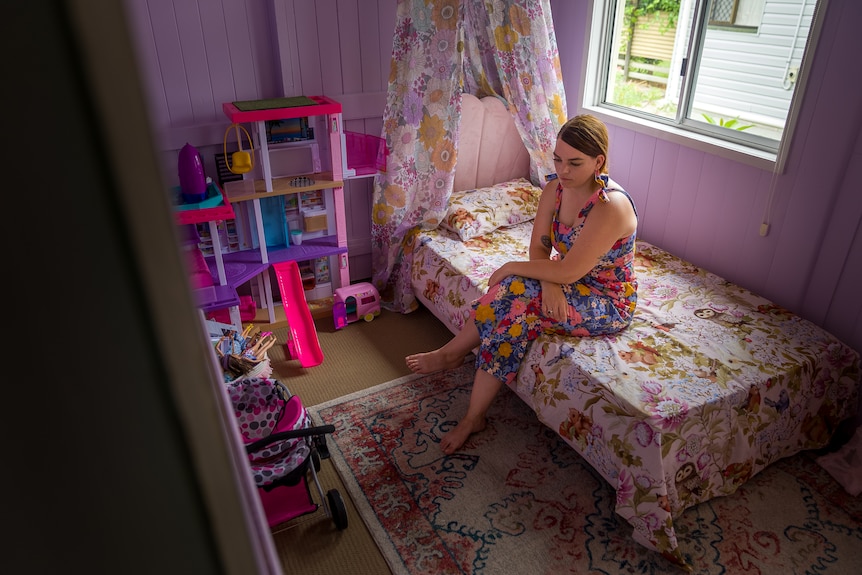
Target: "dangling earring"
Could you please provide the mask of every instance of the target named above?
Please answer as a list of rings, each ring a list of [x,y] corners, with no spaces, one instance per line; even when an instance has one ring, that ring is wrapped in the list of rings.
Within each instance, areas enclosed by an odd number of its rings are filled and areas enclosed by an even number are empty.
[[[594,176],[595,182],[599,184],[602,188],[606,188],[608,185],[608,176],[605,174],[600,174],[599,170],[597,169]]]

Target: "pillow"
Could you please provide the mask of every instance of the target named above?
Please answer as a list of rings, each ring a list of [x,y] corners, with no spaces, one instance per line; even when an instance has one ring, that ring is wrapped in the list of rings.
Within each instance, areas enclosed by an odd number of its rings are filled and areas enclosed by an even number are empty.
[[[542,189],[535,186],[524,177],[484,188],[453,193],[450,198],[447,214],[441,223],[442,227],[457,234],[462,241],[467,241],[501,228],[532,220],[536,213]]]

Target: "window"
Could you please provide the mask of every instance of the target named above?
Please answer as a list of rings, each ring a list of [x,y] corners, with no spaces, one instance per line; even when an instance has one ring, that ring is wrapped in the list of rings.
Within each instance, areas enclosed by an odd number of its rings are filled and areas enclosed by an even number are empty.
[[[717,25],[741,27],[752,27],[756,29],[761,24],[761,20],[764,12],[764,6],[767,0],[713,0],[709,10],[709,17],[708,22],[710,26]]]
[[[718,24],[732,25],[735,21],[736,12],[738,7],[738,0],[713,0],[712,4],[709,11],[709,24],[713,25]]]
[[[780,159],[781,142],[789,138],[804,80],[804,55],[813,52],[815,20],[827,0],[594,0],[589,52],[583,96],[585,108],[688,140],[717,154],[716,148],[769,164]]]

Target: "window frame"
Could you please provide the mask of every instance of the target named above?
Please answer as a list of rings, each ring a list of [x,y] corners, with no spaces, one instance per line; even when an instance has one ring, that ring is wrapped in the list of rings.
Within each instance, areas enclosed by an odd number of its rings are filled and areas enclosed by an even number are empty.
[[[734,136],[726,131],[720,131],[700,122],[684,119],[684,105],[680,105],[676,119],[663,119],[634,109],[602,102],[607,79],[602,70],[609,66],[608,60],[612,42],[611,34],[615,7],[620,0],[589,0],[588,13],[589,28],[585,40],[584,58],[578,96],[582,112],[592,113],[604,121],[608,121],[631,130],[777,173],[783,173],[798,118],[799,110],[805,94],[814,51],[820,35],[828,0],[816,0],[808,38],[799,69],[797,84],[792,97],[782,136],[775,152]],[[705,22],[702,27],[692,26],[689,56],[698,45],[702,45],[701,38],[709,25]],[[694,19],[703,19],[709,7],[709,0],[696,0]],[[684,89],[680,97],[680,103],[691,97],[690,89]]]

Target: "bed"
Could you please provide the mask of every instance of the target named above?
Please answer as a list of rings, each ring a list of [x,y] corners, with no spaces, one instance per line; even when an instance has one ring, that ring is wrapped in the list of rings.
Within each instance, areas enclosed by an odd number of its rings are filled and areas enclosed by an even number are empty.
[[[841,422],[856,415],[860,380],[860,355],[815,324],[641,239],[637,244],[638,307],[630,328],[611,336],[579,338],[545,335],[533,342],[511,389],[616,489],[616,512],[631,524],[633,539],[683,567],[688,567],[674,528],[674,519],[691,506],[732,492],[771,463],[798,452],[827,445]],[[411,274],[415,296],[455,334],[468,318],[471,302],[486,291],[489,274],[509,259],[525,259],[539,190],[526,179],[530,161],[502,101],[464,95],[455,185],[446,219],[437,229],[420,232],[415,241]]]

